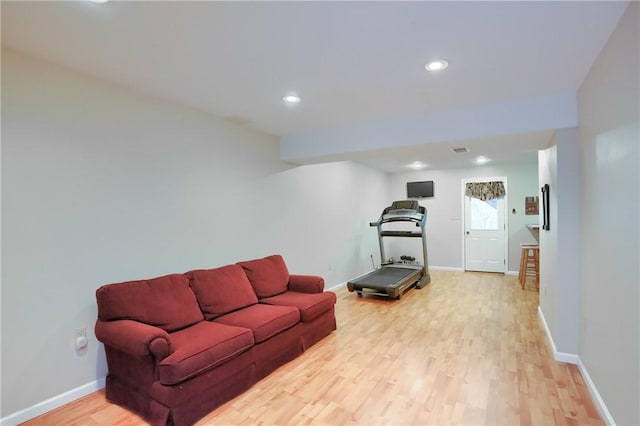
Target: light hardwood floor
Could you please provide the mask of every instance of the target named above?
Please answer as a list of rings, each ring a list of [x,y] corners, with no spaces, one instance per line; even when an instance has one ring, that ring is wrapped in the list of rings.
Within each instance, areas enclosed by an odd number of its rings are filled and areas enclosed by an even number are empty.
[[[287,425],[291,424],[356,425],[603,425],[576,365],[555,362],[537,313],[538,295],[532,280],[523,291],[516,277],[492,274],[432,271],[432,283],[422,289],[411,289],[399,301],[366,297],[360,298],[344,289],[338,291],[337,317],[339,329],[296,359],[277,370],[240,396],[218,408],[200,421],[198,425]],[[66,425],[145,424],[141,418],[105,401],[104,392],[100,391],[30,421],[28,425]]]

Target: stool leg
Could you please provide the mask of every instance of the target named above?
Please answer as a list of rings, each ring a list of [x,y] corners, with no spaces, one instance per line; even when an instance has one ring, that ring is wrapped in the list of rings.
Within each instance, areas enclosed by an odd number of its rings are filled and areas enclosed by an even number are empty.
[[[520,282],[523,289],[524,289],[523,278],[524,273],[525,269],[525,258],[526,260],[525,252],[526,249],[524,247],[521,251],[521,255],[519,272],[519,276],[518,278]]]
[[[521,288],[524,290],[526,283],[527,271],[529,259],[529,248],[524,248],[523,251],[522,273],[520,278]]]
[[[534,248],[534,253],[535,273],[535,277],[536,287],[539,291],[539,279],[540,275],[539,270],[539,249],[537,248],[535,250]]]

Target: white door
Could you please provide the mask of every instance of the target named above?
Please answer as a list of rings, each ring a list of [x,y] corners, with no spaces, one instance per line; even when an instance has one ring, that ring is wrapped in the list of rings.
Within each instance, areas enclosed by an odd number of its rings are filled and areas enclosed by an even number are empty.
[[[505,227],[505,198],[484,201],[474,198],[465,195],[465,233],[464,237],[465,245],[465,270],[487,272],[498,272],[502,273],[506,272]]]

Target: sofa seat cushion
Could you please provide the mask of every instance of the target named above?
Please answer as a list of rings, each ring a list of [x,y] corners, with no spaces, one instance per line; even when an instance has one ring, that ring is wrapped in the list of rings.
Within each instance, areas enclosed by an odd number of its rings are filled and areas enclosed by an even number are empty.
[[[257,304],[248,307],[217,318],[213,321],[217,323],[248,328],[253,332],[254,339],[256,344],[266,340],[272,336],[281,332],[291,327],[300,322],[300,316],[297,308],[289,306],[279,306],[263,304]]]
[[[283,306],[292,306],[297,308],[300,312],[301,322],[310,322],[325,312],[330,311],[336,303],[336,296],[333,292],[313,293],[304,293],[288,291],[272,297],[261,299],[260,303]]]
[[[255,304],[258,300],[252,286],[243,269],[237,265],[229,265],[218,268],[205,270],[196,270],[188,272],[185,274],[189,279],[190,285],[194,292],[206,319],[209,320],[230,312]]]
[[[189,286],[189,282],[186,276],[182,274],[172,274],[157,278],[104,285],[95,292],[98,306],[99,318],[104,321],[121,320],[133,320],[158,327],[168,332],[184,328],[203,320],[204,318],[194,294]]]
[[[254,343],[253,335],[250,329],[203,321],[192,326],[170,334],[171,344],[174,351],[159,363],[159,381],[165,385],[174,385],[221,364],[252,347]]]
[[[279,255],[272,255],[262,259],[240,262],[238,263],[244,270],[259,299],[272,296],[283,293],[287,290],[289,279],[289,273],[283,258]]]

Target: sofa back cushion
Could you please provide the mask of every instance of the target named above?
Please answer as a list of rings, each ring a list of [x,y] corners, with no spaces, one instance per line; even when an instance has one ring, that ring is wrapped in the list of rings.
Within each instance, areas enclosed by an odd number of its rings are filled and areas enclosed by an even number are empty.
[[[240,262],[238,263],[244,270],[250,282],[259,298],[271,297],[286,291],[289,279],[289,273],[283,258],[279,255],[272,255],[262,259]]]
[[[101,320],[106,321],[125,319],[134,320],[161,328],[168,332],[183,328],[203,320],[203,315],[199,307],[194,294],[189,286],[189,281],[184,274],[173,274],[151,279],[104,285],[95,292],[98,306],[98,315]]]
[[[229,265],[214,269],[189,271],[185,274],[189,279],[191,288],[193,289],[201,309],[204,314],[206,320],[215,318],[222,315],[257,303],[258,299],[246,275],[241,267],[237,265]]]

